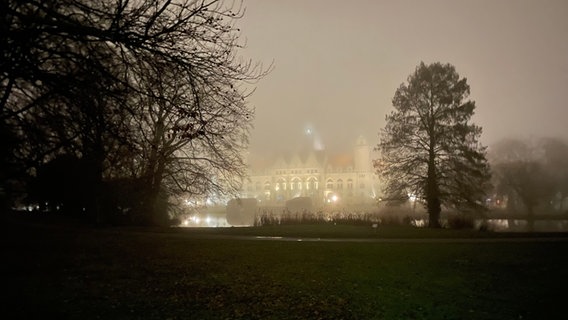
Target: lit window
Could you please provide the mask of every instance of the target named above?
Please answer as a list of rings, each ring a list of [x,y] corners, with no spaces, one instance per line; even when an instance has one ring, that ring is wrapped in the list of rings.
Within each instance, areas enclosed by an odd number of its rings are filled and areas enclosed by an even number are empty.
[[[278,191],[279,190],[286,190],[286,184],[284,179],[279,179],[277,182],[276,190]]]
[[[301,190],[302,188],[302,184],[299,178],[294,178],[291,183],[290,188],[291,186],[291,190],[298,189],[296,190]]]
[[[316,190],[318,189],[318,185],[317,181],[314,177],[310,177],[312,178],[309,178],[306,185],[308,190],[313,189],[311,190]]]

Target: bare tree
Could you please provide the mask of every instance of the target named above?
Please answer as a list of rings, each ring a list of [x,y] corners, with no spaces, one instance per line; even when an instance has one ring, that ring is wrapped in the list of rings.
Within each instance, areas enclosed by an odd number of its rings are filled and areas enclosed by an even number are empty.
[[[498,194],[506,196],[507,200],[507,210],[514,214],[517,213],[526,212],[529,232],[534,229],[535,212],[538,208],[542,211],[552,211],[554,208],[547,208],[558,198],[558,206],[561,211],[566,189],[566,171],[565,167],[568,148],[565,143],[557,139],[548,138],[535,140],[528,142],[516,139],[504,139],[491,147],[490,157],[494,173],[494,183]]]
[[[484,207],[483,197],[490,177],[488,164],[485,158],[485,149],[478,141],[482,128],[470,123],[475,107],[474,101],[466,100],[469,94],[469,86],[464,78],[460,78],[452,65],[437,63],[429,65],[421,63],[407,81],[398,88],[393,99],[394,111],[386,116],[386,125],[380,134],[380,141],[376,149],[381,152],[381,158],[375,161],[375,167],[380,176],[385,180],[387,198],[405,198],[411,195],[424,200],[429,214],[429,227],[440,227],[439,219],[442,205],[452,206],[462,210],[471,209],[479,210]]]
[[[158,214],[158,218],[165,218],[159,209],[163,204],[167,197],[174,195],[190,198],[196,197],[232,194],[238,191],[245,169],[242,157],[248,142],[248,135],[254,111],[245,102],[246,93],[238,91],[232,79],[224,76],[219,79],[208,78],[206,83],[196,84],[183,78],[183,72],[174,72],[161,68],[156,68],[156,82],[148,83],[146,90],[152,94],[140,97],[141,114],[131,120],[138,133],[136,145],[139,150],[140,160],[143,165],[139,174],[144,184],[145,192],[143,212]]]
[[[21,159],[34,159],[40,163],[58,153],[72,153],[92,159],[101,179],[119,176],[126,172],[153,182],[150,188],[152,196],[164,187],[161,180],[168,176],[168,186],[175,185],[190,192],[229,191],[237,188],[232,175],[239,177],[243,172],[239,152],[245,146],[254,111],[246,105],[246,83],[256,81],[270,70],[238,57],[240,31],[233,23],[243,15],[243,9],[234,3],[227,4],[218,0],[139,0],[105,0],[99,1],[77,0],[20,1],[10,0],[2,3],[1,8],[5,14],[2,21],[0,80],[0,118],[6,131],[14,133],[24,141],[36,141],[42,148],[26,147]],[[202,184],[200,188],[184,186],[180,178]],[[146,203],[145,209],[154,207]]]
[[[553,179],[553,203],[556,211],[562,213],[566,212],[565,202],[568,197],[568,143],[564,140],[557,138],[543,138],[540,143],[545,161],[545,165],[550,175]]]

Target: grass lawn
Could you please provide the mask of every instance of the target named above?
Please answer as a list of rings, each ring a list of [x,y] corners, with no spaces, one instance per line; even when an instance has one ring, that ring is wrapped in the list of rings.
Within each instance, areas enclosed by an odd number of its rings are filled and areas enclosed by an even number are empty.
[[[402,228],[383,228],[375,231],[367,227],[325,226],[309,226],[212,229],[89,228],[85,227],[19,223],[6,226],[2,236],[3,318],[107,319],[556,319],[565,317],[564,304],[568,299],[566,280],[568,276],[568,241],[537,241],[427,242],[354,242],[256,241],[233,236],[244,235],[361,238],[491,238],[491,234],[441,230],[437,231]],[[566,238],[566,233],[554,236]]]

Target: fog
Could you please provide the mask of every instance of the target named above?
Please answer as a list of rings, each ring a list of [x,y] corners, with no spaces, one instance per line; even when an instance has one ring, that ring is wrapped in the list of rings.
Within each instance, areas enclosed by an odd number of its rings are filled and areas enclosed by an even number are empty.
[[[384,117],[392,108],[391,100],[397,87],[410,75],[421,61],[452,63],[462,77],[466,77],[471,87],[471,99],[476,101],[477,109],[473,121],[483,127],[482,143],[488,145],[507,137],[524,138],[547,136],[567,138],[568,102],[568,1],[503,0],[465,1],[357,1],[289,0],[283,1],[245,0],[246,14],[237,22],[247,46],[241,52],[243,56],[267,64],[274,63],[274,70],[255,86],[256,90],[249,101],[256,109],[255,127],[251,134],[250,150],[254,153],[271,153],[277,151],[293,151],[309,135],[327,150],[349,150],[359,135],[364,135],[371,144],[376,144],[378,131],[384,124]]]

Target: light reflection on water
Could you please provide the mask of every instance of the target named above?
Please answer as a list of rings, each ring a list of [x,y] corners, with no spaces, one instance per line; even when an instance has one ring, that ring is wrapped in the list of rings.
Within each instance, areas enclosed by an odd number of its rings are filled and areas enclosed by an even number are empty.
[[[203,213],[205,214],[197,214],[190,216],[182,218],[181,222],[180,227],[230,227],[232,226],[228,223],[225,215],[211,214]]]
[[[507,219],[488,219],[487,222],[490,230],[499,231],[527,231],[527,220]],[[542,232],[563,232],[568,230],[568,220],[534,220],[534,226],[533,231]],[[483,222],[480,220],[475,222],[479,225]]]
[[[491,219],[483,220],[479,219],[475,221],[475,229],[479,229],[485,224],[488,230],[499,232],[523,232],[527,230],[527,221],[520,219]],[[568,220],[535,220],[534,223],[533,231],[540,232],[564,232],[568,231]],[[411,225],[418,227],[427,227],[427,220],[423,219],[416,219],[411,221]]]
[[[197,214],[183,218],[179,227],[233,227],[228,223],[225,215],[203,213],[205,214]],[[513,232],[518,231],[522,232],[527,230],[527,220],[511,219],[492,219],[482,220],[480,219],[475,221],[475,229],[479,229],[484,223],[487,226],[488,230],[499,232]],[[541,232],[564,232],[568,231],[568,220],[536,220],[534,223],[534,231]],[[416,227],[427,227],[427,220],[423,219],[413,219],[410,224]]]

